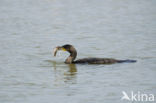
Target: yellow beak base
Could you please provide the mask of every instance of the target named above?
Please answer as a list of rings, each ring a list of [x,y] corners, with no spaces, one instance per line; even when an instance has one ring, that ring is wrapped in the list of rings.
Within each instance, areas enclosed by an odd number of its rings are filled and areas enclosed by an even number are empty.
[[[68,51],[64,48],[62,48],[63,51]]]

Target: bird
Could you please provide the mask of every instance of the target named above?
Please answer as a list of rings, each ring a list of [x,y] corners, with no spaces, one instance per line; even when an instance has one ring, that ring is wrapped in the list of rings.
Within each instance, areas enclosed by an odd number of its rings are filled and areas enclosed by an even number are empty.
[[[131,60],[127,59],[125,60],[121,60],[110,58],[97,58],[93,57],[89,58],[86,58],[75,60],[77,56],[77,52],[74,46],[69,44],[66,44],[62,46],[58,46],[54,48],[53,52],[54,54],[52,55],[56,56],[57,52],[57,51],[62,50],[62,51],[66,51],[70,54],[68,58],[66,59],[64,63],[69,64],[107,64],[122,63],[126,62],[129,63],[133,63],[137,61],[135,60]]]

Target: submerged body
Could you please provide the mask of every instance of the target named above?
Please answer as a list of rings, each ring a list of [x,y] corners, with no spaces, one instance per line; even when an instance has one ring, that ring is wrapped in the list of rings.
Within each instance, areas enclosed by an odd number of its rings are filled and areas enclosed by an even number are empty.
[[[84,59],[79,59],[75,61],[72,62],[75,63],[82,63],[95,64],[110,64],[118,62],[117,61],[117,60],[110,58],[82,58]]]
[[[70,55],[65,61],[65,63],[69,64],[73,63],[75,64],[79,63],[82,64],[84,63],[89,64],[110,64],[117,63],[130,62],[128,63],[136,62],[136,60],[119,60],[111,58],[86,58],[75,60],[77,55],[77,52],[75,48],[71,45],[67,44],[68,45],[59,46],[54,49],[54,56],[56,56],[57,51],[60,50],[66,51],[70,53]]]

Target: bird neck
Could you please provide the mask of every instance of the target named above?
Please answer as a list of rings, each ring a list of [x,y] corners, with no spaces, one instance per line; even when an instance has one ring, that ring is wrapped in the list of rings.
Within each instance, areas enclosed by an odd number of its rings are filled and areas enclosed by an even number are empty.
[[[70,55],[65,61],[65,63],[70,64],[76,59],[77,53],[76,49],[74,48],[73,48],[69,51],[67,51],[71,54]]]

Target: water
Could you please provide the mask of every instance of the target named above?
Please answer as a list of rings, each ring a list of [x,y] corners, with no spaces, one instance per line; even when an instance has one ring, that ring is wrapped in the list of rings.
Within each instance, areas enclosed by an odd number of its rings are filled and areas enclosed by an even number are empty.
[[[122,91],[126,91],[128,94],[131,91],[145,93],[151,93],[156,95],[156,51],[156,40],[155,42],[156,34],[156,0],[76,0],[1,0],[0,3],[0,103],[7,103],[66,103],[114,103],[115,100],[116,103],[127,102],[120,100],[122,96]],[[52,51],[54,47],[63,45],[68,43],[74,45],[78,52],[78,58],[91,57],[107,57],[121,59],[132,59],[137,60],[137,63],[131,63],[107,65],[68,65],[63,63],[65,59],[69,54],[65,52],[61,52],[55,57],[52,56]]]

